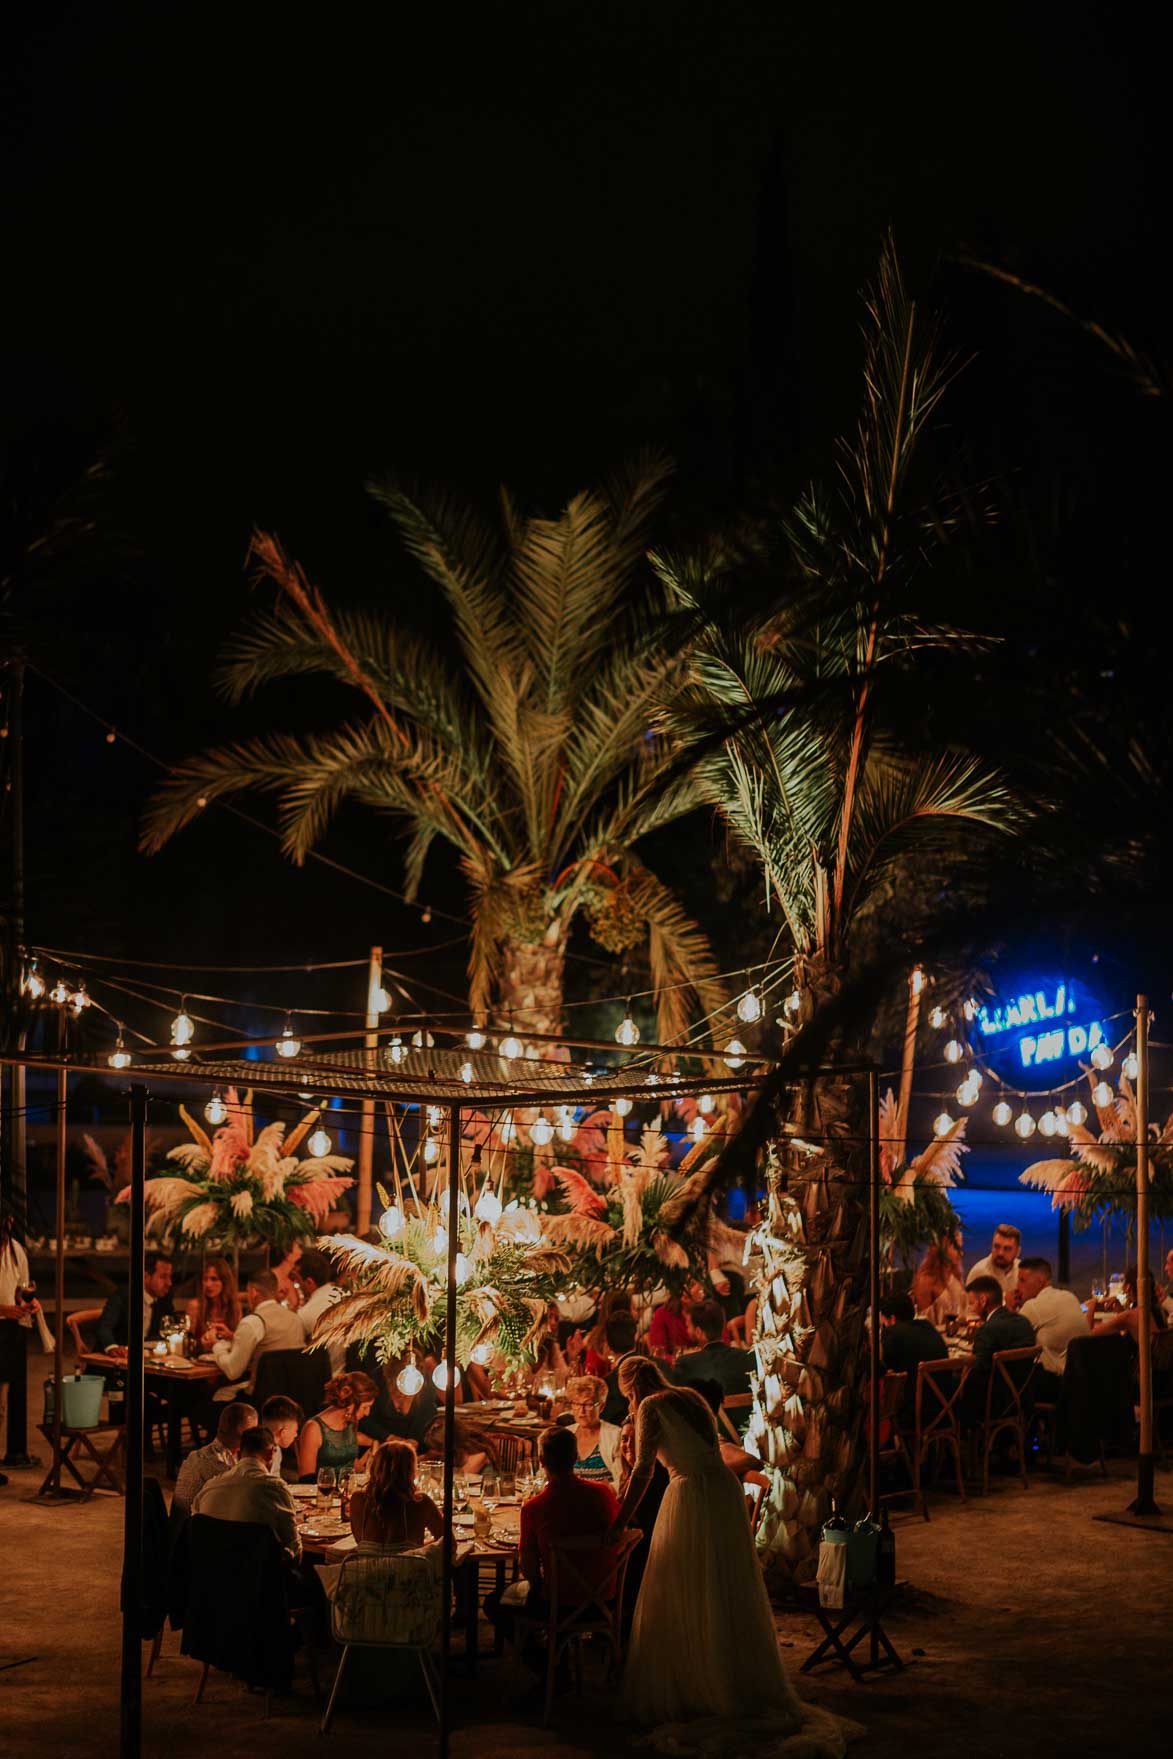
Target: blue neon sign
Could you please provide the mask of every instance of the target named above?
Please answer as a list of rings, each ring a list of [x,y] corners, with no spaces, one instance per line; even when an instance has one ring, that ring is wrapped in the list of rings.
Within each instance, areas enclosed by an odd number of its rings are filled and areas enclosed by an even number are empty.
[[[1098,1019],[1078,1019],[1079,1014],[1087,1013],[1090,1003],[1079,1006],[1075,982],[1068,981],[1021,994],[1011,1001],[993,1008],[978,1007],[977,1022],[984,1039],[1014,1038],[1022,1068],[1027,1069],[1091,1053],[1104,1037],[1102,1025]]]

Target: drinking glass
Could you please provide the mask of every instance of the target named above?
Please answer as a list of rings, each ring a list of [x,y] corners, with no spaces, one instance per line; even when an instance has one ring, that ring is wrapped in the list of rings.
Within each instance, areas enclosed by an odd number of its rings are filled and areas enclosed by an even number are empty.
[[[499,1476],[498,1485],[498,1492],[501,1500],[510,1500],[516,1495],[516,1479],[513,1473],[502,1471]]]
[[[467,1481],[466,1474],[462,1471],[456,1471],[453,1477],[453,1491],[454,1507],[462,1513],[467,1506]]]
[[[319,1497],[319,1505],[323,1511],[327,1510],[336,1484],[336,1473],[334,1468],[328,1467],[323,1467],[318,1469],[316,1481]]]

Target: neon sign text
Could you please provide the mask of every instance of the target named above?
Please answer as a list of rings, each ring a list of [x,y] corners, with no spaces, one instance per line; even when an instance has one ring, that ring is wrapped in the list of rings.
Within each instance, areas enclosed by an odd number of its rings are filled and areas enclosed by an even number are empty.
[[[1077,1013],[1076,985],[1069,981],[1051,987],[1023,993],[1007,1003],[994,1008],[978,1007],[977,1021],[984,1038],[991,1039],[1003,1035],[1016,1034],[1022,1068],[1029,1068],[1090,1053],[1104,1038],[1101,1022],[1075,1023],[1070,1018]]]

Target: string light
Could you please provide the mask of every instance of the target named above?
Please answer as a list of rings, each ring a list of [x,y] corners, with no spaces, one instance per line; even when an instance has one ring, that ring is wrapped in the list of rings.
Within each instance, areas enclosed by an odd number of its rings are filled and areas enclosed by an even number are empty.
[[[707,1126],[703,1117],[698,1114],[692,1121],[689,1127],[689,1132],[695,1142],[699,1143],[704,1141],[707,1133]]]
[[[330,1153],[332,1145],[332,1138],[321,1125],[309,1136],[307,1146],[312,1157],[318,1159],[324,1158]]]
[[[413,1396],[421,1390],[425,1383],[423,1374],[416,1365],[414,1356],[410,1356],[408,1363],[396,1377],[396,1388],[406,1396]]]
[[[281,1036],[275,1047],[277,1054],[282,1057],[288,1059],[296,1057],[301,1049],[301,1040],[294,1035],[291,1024],[291,1018],[287,1016],[286,1023]]]
[[[544,1115],[539,1115],[529,1127],[529,1134],[532,1142],[539,1147],[544,1147],[553,1139],[554,1127]]]
[[[80,1015],[85,1009],[92,1005],[92,1000],[86,991],[85,984],[81,981],[76,991],[70,997],[70,1005],[76,1015]]]
[[[430,1103],[426,1107],[426,1112],[428,1125],[431,1130],[436,1130],[440,1127],[442,1120],[442,1109],[438,1104]]]
[[[228,1109],[219,1090],[216,1090],[204,1108],[204,1115],[207,1121],[214,1127],[221,1125],[225,1122],[228,1116]]]
[[[522,1045],[512,1030],[500,1042],[498,1049],[499,1056],[502,1061],[507,1062],[517,1059],[522,1055]]]
[[[992,1114],[993,1122],[1001,1128],[1010,1125],[1013,1115],[1012,1107],[1003,1099],[994,1106]]]
[[[368,1000],[368,1014],[377,1015],[389,1011],[391,1004],[391,1000],[385,988],[380,983],[375,983],[370,990]]]
[[[946,1013],[938,1004],[931,1009],[929,1016],[929,1022],[931,1027],[938,1030],[942,1029],[946,1024]]]
[[[458,1250],[455,1261],[455,1281],[458,1288],[463,1287],[467,1282],[471,1274],[472,1267],[470,1261],[463,1252]]]
[[[50,992],[49,999],[59,1006],[63,1006],[70,1000],[70,993],[63,980],[59,979]]]
[[[1048,1109],[1040,1118],[1038,1122],[1038,1129],[1040,1134],[1048,1138],[1053,1136],[1058,1132],[1054,1112]]]
[[[435,1044],[435,1039],[429,1030],[421,1028],[414,1033],[411,1040],[412,1046],[417,1049],[428,1048],[433,1048]]]
[[[656,1087],[660,1085],[661,1076],[653,1069],[645,1078],[644,1083],[645,1087]]]
[[[1114,1060],[1114,1056],[1110,1047],[1105,1043],[1100,1043],[1091,1051],[1091,1060],[1093,1067],[1099,1070],[1105,1070],[1111,1066]]]
[[[952,1128],[954,1121],[949,1113],[942,1111],[934,1121],[934,1132],[937,1137],[945,1136]]]
[[[434,1164],[438,1161],[440,1154],[440,1146],[437,1140],[430,1135],[425,1138],[422,1150],[422,1157],[425,1164],[430,1165]]]
[[[189,1047],[185,1045],[177,1045],[172,1048],[171,1054],[173,1059],[181,1062],[189,1059],[191,1053]]]
[[[914,968],[911,974],[910,980],[912,992],[914,996],[918,996],[922,993],[925,983],[925,975],[923,969],[918,966]]]
[[[630,1001],[625,1006],[624,1016],[615,1032],[615,1041],[623,1047],[631,1047],[639,1043],[640,1031],[631,1014]]]
[[[956,1089],[956,1099],[959,1104],[965,1107],[971,1107],[976,1104],[980,1096],[980,1086],[970,1076]]]
[[[1066,1112],[1061,1105],[1054,1110],[1054,1117],[1056,1133],[1061,1137],[1066,1138],[1069,1134],[1069,1125]]]
[[[1139,1073],[1139,1060],[1135,1052],[1130,1052],[1125,1058],[1122,1064],[1122,1074],[1130,1081],[1135,1081]]]
[[[500,1198],[491,1188],[486,1187],[478,1199],[473,1212],[476,1219],[494,1227],[499,1221],[502,1214],[502,1206]]]
[[[1088,1115],[1086,1106],[1077,1098],[1067,1109],[1066,1115],[1069,1124],[1079,1127],[1085,1124]]]
[[[700,1095],[697,1101],[697,1106],[698,1110],[701,1114],[706,1116],[710,1114],[714,1111],[716,1103],[714,1096],[710,1094],[705,1093]]]
[[[432,1381],[435,1388],[440,1391],[447,1391],[449,1382],[448,1371],[448,1365],[446,1361],[440,1361],[432,1373]],[[461,1379],[461,1372],[459,1366],[455,1364],[454,1371],[454,1384],[459,1386]]]
[[[956,1064],[961,1061],[964,1053],[962,1044],[954,1038],[946,1043],[943,1054],[946,1061],[951,1064]]]
[[[507,1111],[503,1113],[498,1133],[503,1144],[507,1145],[516,1140],[518,1132],[511,1112]]]
[[[466,1060],[460,1067],[459,1071],[460,1079],[467,1085],[471,1084],[474,1078],[474,1071],[472,1063]]]
[[[448,1234],[446,1228],[442,1225],[437,1225],[429,1240],[429,1245],[437,1257],[446,1258],[448,1245]]]
[[[387,1047],[386,1054],[392,1065],[399,1066],[408,1054],[407,1049],[404,1045],[400,1036],[396,1034],[391,1039]]]
[[[623,1118],[631,1113],[633,1106],[633,1102],[628,1096],[620,1096],[613,1101],[612,1109],[616,1116]]]
[[[736,1010],[738,1018],[745,1024],[754,1024],[762,1017],[763,1007],[759,993],[751,986],[743,993],[738,1002]]]
[[[172,1044],[180,1046],[190,1044],[194,1037],[195,1025],[186,1011],[186,996],[181,1003],[181,1010],[172,1022],[170,1035]]]
[[[493,1356],[493,1347],[490,1341],[480,1341],[472,1347],[470,1354],[470,1360],[479,1366],[487,1367],[491,1363]]]
[[[130,1066],[132,1060],[131,1055],[125,1047],[122,1029],[119,1027],[115,1048],[108,1057],[108,1063],[110,1067],[121,1070]]]
[[[1034,1117],[1025,1109],[1016,1120],[1014,1126],[1016,1134],[1023,1140],[1028,1139],[1034,1132],[1036,1127]]]
[[[379,1222],[379,1229],[384,1238],[391,1240],[397,1239],[404,1233],[405,1223],[403,1212],[398,1204],[392,1203],[383,1213]]]
[[[30,963],[25,977],[23,986],[26,994],[33,1000],[40,1000],[46,994],[46,985],[44,980],[37,969],[37,962],[34,958]]]
[[[976,1003],[971,999],[967,999],[963,1005],[963,1011],[964,1017],[967,1022],[972,1022],[976,1016]]]
[[[735,1071],[743,1066],[745,1060],[746,1048],[738,1038],[734,1037],[725,1048],[723,1059],[726,1065],[731,1071]]]
[[[465,1036],[466,1045],[471,1050],[475,1052],[484,1048],[486,1041],[486,1035],[481,1027],[477,1024]]]
[[[785,1000],[784,1011],[789,1015],[795,1016],[799,1013],[801,1005],[801,995],[798,989],[794,989]]]
[[[1112,1087],[1105,1081],[1101,1080],[1094,1087],[1092,1091],[1093,1101],[1097,1108],[1105,1108],[1111,1105],[1114,1097]]]
[[[557,1135],[564,1143],[572,1143],[577,1133],[578,1127],[576,1122],[572,1116],[568,1114],[561,1118],[557,1126]]]

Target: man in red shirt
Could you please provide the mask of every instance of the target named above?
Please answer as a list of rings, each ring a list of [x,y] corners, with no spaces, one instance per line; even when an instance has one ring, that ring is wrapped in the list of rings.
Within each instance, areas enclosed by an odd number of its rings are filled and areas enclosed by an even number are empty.
[[[690,1316],[692,1301],[678,1292],[669,1296],[668,1301],[655,1309],[647,1336],[648,1345],[655,1356],[673,1362],[680,1351],[693,1347],[696,1342],[696,1334]],[[690,1286],[689,1297],[695,1291]]]

